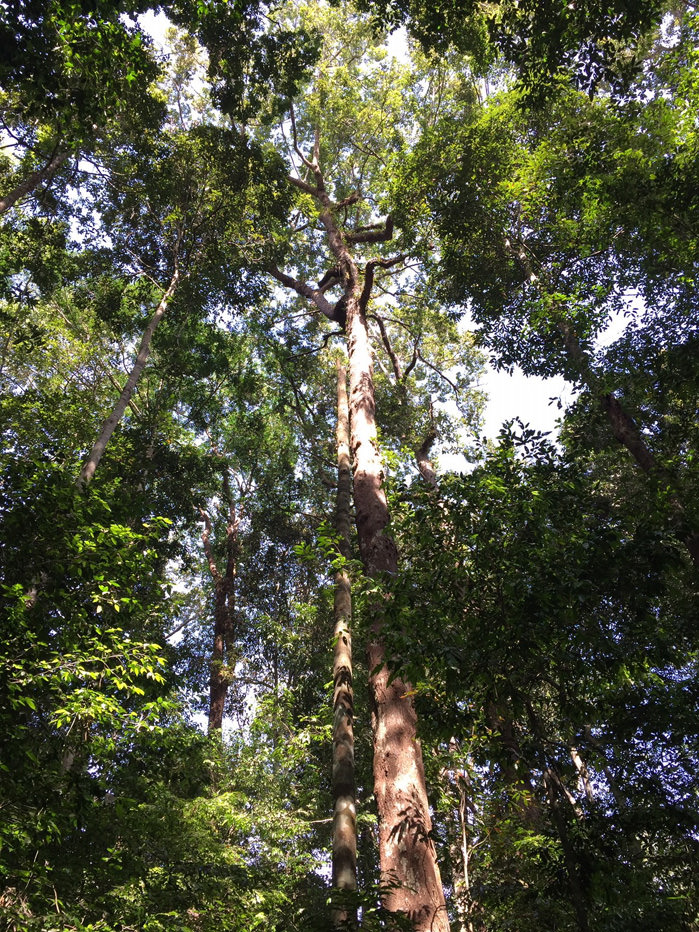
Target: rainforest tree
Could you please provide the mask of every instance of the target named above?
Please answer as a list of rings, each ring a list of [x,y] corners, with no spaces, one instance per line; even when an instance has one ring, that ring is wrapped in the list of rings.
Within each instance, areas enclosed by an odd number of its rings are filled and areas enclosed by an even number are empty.
[[[0,11],[3,139],[0,245],[1,607],[0,916],[8,929],[94,932],[360,928],[367,932],[535,929],[689,932],[696,927],[697,612],[696,337],[696,13],[691,6],[588,4],[358,4],[159,3],[173,25],[160,56],[140,18],[153,4],[37,2]],[[555,438],[538,437],[521,419],[487,441],[476,435],[483,398],[477,384],[486,352],[495,366],[566,378],[576,394]],[[387,43],[386,29],[405,24],[409,39]]]

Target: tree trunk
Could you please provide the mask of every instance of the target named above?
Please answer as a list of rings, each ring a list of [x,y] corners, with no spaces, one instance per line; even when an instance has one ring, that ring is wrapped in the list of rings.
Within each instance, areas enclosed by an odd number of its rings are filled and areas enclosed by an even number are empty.
[[[376,606],[368,652],[374,738],[374,787],[379,819],[379,846],[384,906],[391,912],[405,912],[412,921],[415,932],[449,932],[449,925],[435,847],[430,836],[431,826],[421,748],[416,736],[416,717],[408,685],[398,677],[389,681],[380,606]],[[315,186],[291,175],[289,181],[314,198],[319,207],[319,219],[325,231],[336,277],[343,284],[349,363],[350,401],[350,447],[354,466],[353,487],[359,548],[367,577],[397,574],[398,558],[394,541],[384,533],[389,517],[377,440],[371,347],[365,311],[370,297],[374,270],[378,266],[387,268],[403,258],[369,260],[362,282],[348,244],[390,241],[394,226],[388,217],[383,231],[342,232],[334,214],[343,204],[334,204],[327,192],[320,164],[320,134],[316,132],[312,157],[307,159],[295,143],[296,153],[315,179]],[[328,317],[328,303],[321,291],[289,277],[273,273],[276,278],[311,300]],[[361,195],[354,193],[351,202],[355,203]]]
[[[435,467],[430,458],[430,451],[437,437],[436,432],[432,428],[425,438],[421,446],[417,449],[415,454],[417,466],[421,476],[428,485],[437,492],[439,488]]]
[[[81,470],[77,483],[79,488],[85,488],[92,479],[114,430],[121,420],[148,359],[152,338],[167,310],[180,280],[179,271],[176,269],[169,284],[143,334],[135,362],[119,398],[112,412],[103,424],[100,434]]]
[[[333,719],[333,751],[332,784],[334,805],[333,826],[332,873],[333,887],[341,891],[357,891],[357,875],[356,796],[354,762],[353,705],[351,623],[351,585],[348,571],[344,567],[335,574],[334,610]],[[347,559],[350,555],[350,516],[352,484],[349,443],[349,409],[346,368],[338,359],[337,364],[337,429],[336,433],[338,472],[335,523],[341,555]],[[334,923],[345,929],[356,925],[356,912],[345,907],[334,910]]]
[[[486,704],[486,713],[489,726],[497,737],[497,741],[505,751],[505,759],[501,767],[502,780],[507,787],[515,790],[516,802],[513,809],[521,816],[524,823],[532,829],[541,825],[542,812],[534,790],[534,779],[528,763],[524,759],[512,717],[506,709],[491,700]]]
[[[388,910],[408,914],[417,932],[448,932],[449,925],[435,848],[430,835],[431,825],[421,749],[416,737],[416,716],[407,684],[397,677],[390,680],[382,631],[381,614],[378,608],[372,628],[372,639],[368,649],[374,730],[374,786],[379,818],[379,847],[383,884],[396,884],[385,891],[384,903]],[[350,372],[351,445],[354,463],[354,497],[360,554],[368,577],[397,573],[398,559],[394,542],[384,531],[389,519],[386,497],[382,487],[383,471],[378,449],[371,350],[365,315],[360,306],[355,270],[354,286],[348,297],[347,325]]]
[[[4,197],[0,198],[0,214],[6,212],[20,199],[30,193],[42,182],[50,179],[70,155],[70,151],[63,151],[57,150],[42,168],[33,172]]]
[[[235,585],[239,545],[238,535],[239,517],[232,497],[227,472],[223,478],[224,495],[228,505],[228,517],[226,529],[226,565],[223,575],[218,568],[210,544],[211,522],[207,512],[200,510],[205,525],[202,538],[206,557],[214,584],[214,633],[211,659],[210,664],[208,734],[213,735],[221,733],[227,697],[231,679],[232,655],[235,633]]]
[[[562,805],[564,799],[569,806],[568,813],[572,813],[576,820],[584,818],[581,809],[561,778],[556,763],[548,760],[546,749],[548,743],[541,720],[531,702],[526,701],[525,705],[532,735],[536,744],[537,755],[540,759],[544,785],[548,796],[553,824],[559,836],[568,881],[571,903],[575,914],[578,932],[589,932],[588,906],[581,862],[569,830],[569,822]]]

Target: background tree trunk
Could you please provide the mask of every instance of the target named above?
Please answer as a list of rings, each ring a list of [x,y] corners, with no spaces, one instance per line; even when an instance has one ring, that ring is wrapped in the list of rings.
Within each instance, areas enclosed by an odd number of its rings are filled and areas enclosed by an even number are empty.
[[[63,151],[57,150],[43,167],[31,173],[11,191],[0,200],[0,215],[10,209],[19,200],[34,190],[40,184],[51,179],[55,173],[69,157],[71,151]]]
[[[81,470],[78,481],[78,487],[83,488],[91,481],[100,462],[110,438],[121,420],[128,405],[136,385],[145,367],[149,355],[152,338],[167,310],[180,280],[179,272],[176,268],[169,284],[143,334],[135,362],[128,377],[127,381],[112,412],[103,424],[100,434]]]
[[[205,525],[202,537],[206,558],[214,585],[214,634],[210,665],[208,735],[221,733],[232,670],[231,665],[235,631],[235,585],[239,546],[238,534],[239,516],[231,494],[230,483],[226,472],[223,481],[224,495],[228,505],[228,517],[226,529],[226,567],[222,575],[214,558],[210,540],[211,522],[207,512],[200,510]]]
[[[334,615],[334,658],[333,671],[334,693],[332,790],[334,802],[332,863],[333,869],[333,888],[343,891],[355,891],[357,887],[356,791],[355,786],[354,753],[351,622],[351,582],[346,567],[335,574]],[[337,374],[337,429],[336,433],[338,473],[335,522],[340,552],[347,560],[350,555],[350,516],[352,484],[349,443],[349,408],[346,367],[338,360],[336,364]],[[344,928],[356,924],[356,915],[353,910],[338,908],[334,913],[335,924]]]

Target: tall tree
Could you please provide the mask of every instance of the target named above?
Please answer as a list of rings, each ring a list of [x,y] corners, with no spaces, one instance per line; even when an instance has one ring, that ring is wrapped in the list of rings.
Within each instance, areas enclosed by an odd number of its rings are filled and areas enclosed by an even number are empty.
[[[407,262],[405,253],[385,251],[395,235],[392,216],[380,221],[371,206],[386,194],[385,165],[402,143],[398,127],[409,133],[412,124],[399,96],[390,91],[391,83],[410,87],[409,72],[392,63],[382,68],[370,42],[366,26],[347,19],[341,24],[336,16],[325,25],[326,48],[314,83],[305,97],[291,108],[288,126],[280,134],[289,140],[292,170],[288,180],[298,191],[300,243],[295,251],[296,275],[271,266],[270,274],[280,283],[313,303],[318,312],[346,333],[349,362],[350,443],[353,462],[353,485],[359,548],[367,576],[378,580],[398,572],[398,554],[386,531],[389,517],[383,483],[384,471],[377,438],[372,351],[367,318],[377,276],[394,274]],[[407,684],[389,675],[382,635],[382,610],[379,602],[375,606],[368,650],[374,719],[374,785],[380,821],[379,846],[387,909],[408,914],[416,929],[447,929],[448,919],[435,854],[421,752],[416,733],[416,720]],[[385,325],[378,323],[389,354],[397,364]],[[305,280],[308,267],[315,269],[316,286]],[[334,288],[340,295],[331,301],[327,296]],[[367,78],[360,79],[361,68],[366,69]],[[412,369],[418,357],[416,341]]]

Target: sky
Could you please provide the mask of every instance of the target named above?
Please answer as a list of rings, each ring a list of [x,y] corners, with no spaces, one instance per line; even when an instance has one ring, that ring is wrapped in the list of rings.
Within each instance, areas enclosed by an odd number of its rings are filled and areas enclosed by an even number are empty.
[[[511,376],[505,372],[496,372],[490,365],[481,384],[488,396],[482,432],[489,438],[497,437],[502,423],[518,417],[532,428],[542,432],[556,431],[556,423],[574,397],[571,385],[561,377],[545,379],[525,376],[518,368]],[[558,406],[559,398],[563,406],[561,410]]]

